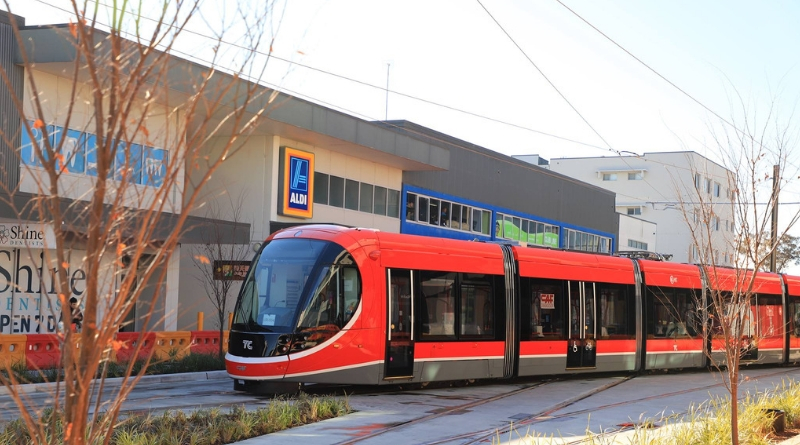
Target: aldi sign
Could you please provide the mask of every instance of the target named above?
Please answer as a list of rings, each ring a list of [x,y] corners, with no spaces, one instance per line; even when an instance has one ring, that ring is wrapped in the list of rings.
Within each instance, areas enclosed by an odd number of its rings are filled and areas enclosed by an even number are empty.
[[[281,178],[279,214],[292,217],[309,218],[313,217],[313,186],[314,164],[314,154],[287,147],[282,147],[280,172]]]

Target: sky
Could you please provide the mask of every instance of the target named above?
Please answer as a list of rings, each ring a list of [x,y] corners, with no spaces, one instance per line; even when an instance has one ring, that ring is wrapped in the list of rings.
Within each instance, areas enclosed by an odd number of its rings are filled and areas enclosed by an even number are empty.
[[[715,144],[710,128],[732,130],[721,118],[740,126],[746,117],[758,127],[769,119],[780,128],[789,128],[792,141],[798,141],[796,114],[800,90],[800,2],[788,0],[752,1],[730,0],[608,0],[420,0],[392,1],[356,0],[277,0],[269,19],[272,55],[264,82],[286,92],[367,120],[403,119],[508,155],[537,154],[545,158],[639,154],[646,152],[692,150],[720,163],[723,154]],[[182,43],[183,56],[203,58],[204,39],[224,16],[229,23],[235,19],[230,2],[207,1]],[[9,0],[13,12],[26,18],[27,25],[63,23],[70,17],[58,8],[69,8],[66,0]],[[264,0],[245,0],[246,18],[252,22]],[[800,186],[788,186],[781,202],[800,202]],[[789,160],[792,177],[799,177],[800,154],[794,153]],[[146,14],[157,2],[144,0]]]

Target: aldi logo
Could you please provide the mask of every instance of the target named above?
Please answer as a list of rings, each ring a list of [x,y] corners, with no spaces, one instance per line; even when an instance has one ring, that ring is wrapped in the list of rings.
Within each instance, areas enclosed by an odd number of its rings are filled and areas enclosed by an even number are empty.
[[[279,211],[280,215],[304,218],[311,218],[313,214],[313,188],[314,154],[287,147],[281,147],[281,185]]]

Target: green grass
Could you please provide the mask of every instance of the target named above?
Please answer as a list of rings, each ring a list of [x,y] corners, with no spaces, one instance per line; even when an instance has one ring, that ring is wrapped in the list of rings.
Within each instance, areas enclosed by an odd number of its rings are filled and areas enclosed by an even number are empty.
[[[235,407],[226,412],[219,409],[204,410],[187,413],[180,411],[171,411],[156,415],[134,415],[121,420],[115,428],[110,443],[116,445],[221,445],[339,416],[352,412],[348,400],[330,397],[313,397],[306,394],[301,394],[295,398],[274,399],[269,405],[254,411],[248,411],[241,407]],[[0,434],[0,444],[9,445],[23,445],[32,442],[23,421],[17,420],[7,424]],[[42,424],[51,425],[55,422],[56,437],[61,436],[62,426],[59,416],[53,416],[52,411],[46,411],[39,420]],[[56,445],[64,443],[57,439],[49,443]]]

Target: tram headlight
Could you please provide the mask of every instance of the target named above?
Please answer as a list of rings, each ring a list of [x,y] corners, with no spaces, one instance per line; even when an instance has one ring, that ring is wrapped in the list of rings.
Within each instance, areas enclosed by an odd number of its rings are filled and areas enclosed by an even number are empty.
[[[285,345],[291,342],[291,336],[287,334],[283,334],[279,336],[277,341],[278,345]]]

